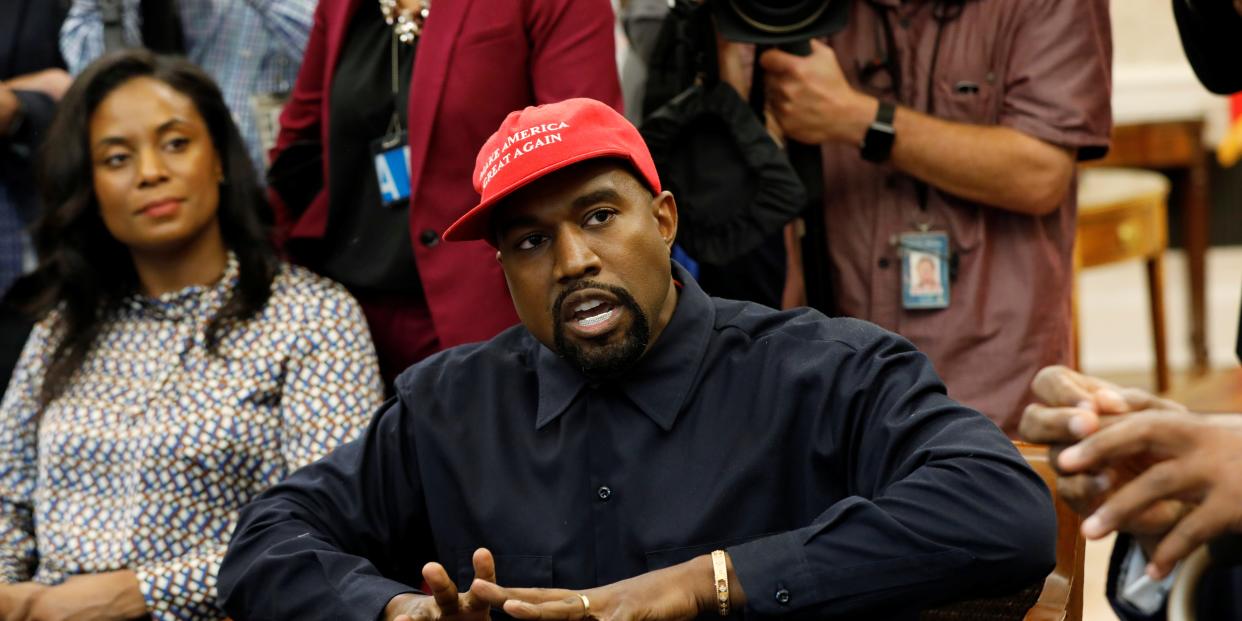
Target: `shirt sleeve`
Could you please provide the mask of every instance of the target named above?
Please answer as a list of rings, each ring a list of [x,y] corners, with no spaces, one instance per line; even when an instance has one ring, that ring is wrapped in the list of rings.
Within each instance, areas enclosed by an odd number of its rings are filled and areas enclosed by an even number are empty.
[[[589,97],[603,102],[623,113],[623,103],[615,53],[615,19],[609,0],[534,0],[529,17],[532,47],[530,67],[536,104],[545,104],[575,97]]]
[[[324,459],[298,471],[243,508],[219,574],[220,605],[235,619],[329,618],[350,621],[374,621],[394,595],[416,591],[422,565],[433,558],[426,532],[430,532],[409,413],[402,401],[391,399],[363,437],[340,448]]]
[[[1017,590],[1044,578],[1055,562],[1056,520],[1049,490],[998,428],[985,417],[950,400],[927,358],[902,338],[886,334],[862,339],[836,368],[823,367],[832,384],[822,413],[803,427],[821,444],[840,448],[840,471],[848,473],[850,495],[830,506],[804,527],[729,548],[750,611],[764,616],[807,612],[819,617],[835,617],[906,601],[936,602]],[[879,330],[868,326],[864,331],[879,334]]]
[[[82,72],[91,62],[103,55],[105,50],[103,17],[97,0],[74,0],[60,31],[60,49],[70,73],[75,76]],[[136,45],[142,40],[139,21],[139,0],[123,0],[122,11],[123,38],[128,44]]]
[[[370,417],[383,400],[378,362],[367,324],[358,303],[341,289],[335,289],[323,297],[318,317],[305,327],[301,353],[290,360],[281,399],[281,450],[289,472],[321,458],[333,449],[355,438],[365,429]]]
[[[0,581],[8,583],[26,581],[32,577],[37,559],[37,546],[33,525],[33,500],[37,470],[37,424],[39,395],[47,361],[50,355],[49,324],[46,320],[36,325],[29,336],[0,405]]]
[[[1111,89],[1112,42],[1107,0],[1031,0],[1022,3],[1021,21],[1016,26],[1007,66],[1000,123],[1056,145],[1077,149],[1079,159],[1101,158],[1107,151],[1112,124]]]
[[[300,62],[305,52],[316,6],[316,0],[246,0],[262,16],[266,31],[272,36],[272,45],[295,62]]]
[[[223,617],[214,596],[216,592],[216,577],[225,549],[224,543],[217,543],[193,553],[166,560],[136,566],[134,570],[137,576],[140,590],[145,600],[151,617],[157,621],[194,620],[219,619]]]

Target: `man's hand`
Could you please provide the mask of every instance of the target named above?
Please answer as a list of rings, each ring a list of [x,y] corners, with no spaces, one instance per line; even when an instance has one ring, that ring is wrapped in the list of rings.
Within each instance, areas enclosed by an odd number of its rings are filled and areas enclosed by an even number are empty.
[[[1187,414],[1183,406],[1137,389],[1123,388],[1096,378],[1081,374],[1062,366],[1052,366],[1041,370],[1034,379],[1032,389],[1040,402],[1027,407],[1020,422],[1019,434],[1025,441],[1051,445],[1049,461],[1061,475],[1057,482],[1058,495],[1076,512],[1085,517],[1094,514],[1111,493],[1129,483],[1157,462],[1153,456],[1141,453],[1121,457],[1090,469],[1067,471],[1061,468],[1059,456],[1068,446],[1104,428],[1125,420],[1124,414],[1142,410],[1159,409],[1181,415]],[[1130,516],[1122,530],[1133,535],[1146,553],[1151,554],[1159,541],[1190,508],[1179,499],[1165,498]]]
[[[30,582],[0,585],[0,621],[25,621],[34,602],[38,595],[50,587],[41,584]]]
[[[0,82],[0,136],[7,135],[14,119],[21,106],[21,102],[16,96],[8,83]]]
[[[854,144],[860,143],[876,113],[878,102],[875,98],[855,91],[846,80],[834,51],[817,40],[811,40],[811,54],[805,57],[794,55],[775,48],[763,53],[759,60],[766,73],[765,94],[768,108],[786,136],[806,144],[817,144],[830,141],[842,141]]]
[[[590,618],[606,621],[678,621],[692,619],[704,612],[715,612],[717,608],[711,559],[708,554],[678,565],[640,575],[602,587],[581,591],[533,588],[505,588],[476,580],[471,589],[514,618],[526,620],[548,620],[579,621]],[[745,604],[745,595],[729,561],[730,598],[733,606],[738,609]]]
[[[56,101],[60,100],[72,82],[72,78],[65,70],[57,68],[52,68],[18,76],[6,81],[7,85],[14,90],[36,91],[44,94]]]
[[[103,573],[74,576],[57,586],[47,588],[36,595],[27,617],[27,621],[120,621],[148,616],[148,611],[135,574],[131,569]]]
[[[1143,412],[1125,417],[1062,452],[1059,458],[1059,466],[1067,472],[1087,472],[1108,464],[1142,457],[1153,464],[1117,490],[1083,523],[1083,534],[1091,538],[1099,538],[1114,530],[1129,530],[1153,509],[1174,501],[1192,503],[1149,555],[1148,575],[1157,580],[1166,576],[1178,561],[1212,538],[1226,532],[1242,532],[1242,447],[1242,415],[1195,416],[1177,412]]]
[[[494,584],[496,580],[494,560],[488,549],[481,548],[476,550],[472,558],[475,572],[475,579],[469,591],[463,594],[458,593],[456,586],[440,563],[427,563],[422,570],[422,576],[432,590],[432,595],[401,594],[390,600],[385,609],[385,620],[390,621],[436,621],[442,619],[469,621],[485,621],[490,618],[490,604],[478,595],[477,588],[481,585]]]

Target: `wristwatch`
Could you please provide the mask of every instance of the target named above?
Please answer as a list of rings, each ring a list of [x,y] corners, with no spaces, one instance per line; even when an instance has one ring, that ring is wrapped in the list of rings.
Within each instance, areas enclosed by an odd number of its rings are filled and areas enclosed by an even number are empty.
[[[867,161],[876,162],[883,162],[889,158],[895,138],[895,130],[893,124],[895,112],[895,106],[892,102],[880,100],[875,119],[870,125],[860,145],[861,157]]]

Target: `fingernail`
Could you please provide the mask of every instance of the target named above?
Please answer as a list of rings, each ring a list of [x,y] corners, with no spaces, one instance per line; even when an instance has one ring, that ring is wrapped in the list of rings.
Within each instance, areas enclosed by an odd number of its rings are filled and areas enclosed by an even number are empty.
[[[1120,410],[1125,409],[1126,403],[1124,398],[1119,393],[1112,389],[1106,388],[1100,390],[1097,394],[1097,400],[1100,401],[1106,402],[1115,409]]]
[[[1106,516],[1102,515],[1102,512],[1098,511],[1086,519],[1082,525],[1082,531],[1084,535],[1090,538],[1094,538],[1102,536],[1108,532],[1106,520]]]
[[[1088,431],[1088,427],[1086,417],[1079,415],[1075,415],[1069,419],[1068,427],[1071,433],[1076,437],[1081,438],[1087,435]]]
[[[1091,400],[1085,399],[1078,402],[1075,407],[1079,409],[1095,411],[1095,404]]]
[[[1153,580],[1157,581],[1164,580],[1158,569],[1154,563],[1148,563],[1145,569],[1146,575]]]
[[[1106,474],[1099,474],[1091,478],[1096,492],[1104,492],[1110,489],[1111,483],[1110,477]]]
[[[1081,458],[1081,450],[1076,446],[1072,446],[1063,450],[1058,458],[1058,460],[1062,468],[1069,468],[1074,466]]]

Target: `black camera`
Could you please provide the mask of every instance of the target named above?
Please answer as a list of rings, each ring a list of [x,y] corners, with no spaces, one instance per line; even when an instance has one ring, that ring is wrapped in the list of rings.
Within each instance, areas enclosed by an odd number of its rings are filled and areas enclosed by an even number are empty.
[[[850,0],[709,0],[718,30],[725,38],[735,41],[777,46],[793,53],[809,54],[809,40],[816,37],[831,35],[843,29],[847,23]]]

